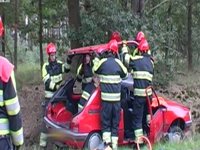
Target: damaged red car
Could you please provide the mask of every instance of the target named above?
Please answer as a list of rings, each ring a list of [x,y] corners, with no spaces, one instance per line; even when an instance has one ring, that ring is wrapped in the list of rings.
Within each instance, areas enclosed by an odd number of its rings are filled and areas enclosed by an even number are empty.
[[[100,88],[98,87],[92,92],[89,99],[82,110],[78,113],[78,102],[81,96],[81,92],[77,92],[76,78],[73,77],[66,80],[62,87],[57,91],[51,99],[47,107],[46,112],[44,119],[46,126],[49,131],[57,130],[61,129],[64,139],[55,139],[53,140],[57,145],[71,148],[80,149],[86,149],[93,150],[99,146],[102,142],[101,125],[100,115],[101,109],[101,103]],[[148,126],[145,130],[145,133],[152,145],[162,139],[175,140],[181,140],[184,136],[186,132],[190,129],[192,122],[190,109],[184,105],[157,95],[153,89],[153,96],[151,100],[147,96],[148,105],[151,118],[150,122]],[[118,146],[130,146],[134,144],[133,140],[127,140],[125,137],[125,132],[130,120],[127,121],[127,117],[132,114],[131,113],[128,102],[131,98],[131,94],[130,94],[134,84],[131,76],[122,82],[122,99],[121,97],[122,104],[119,128],[119,134]],[[90,54],[96,52],[101,48],[103,49],[106,48],[106,44],[100,44],[102,45],[97,45],[73,49],[69,51],[69,55],[79,55],[83,58],[85,54]],[[134,41],[127,41],[127,44],[132,45],[134,44]],[[122,42],[118,44],[121,46]]]

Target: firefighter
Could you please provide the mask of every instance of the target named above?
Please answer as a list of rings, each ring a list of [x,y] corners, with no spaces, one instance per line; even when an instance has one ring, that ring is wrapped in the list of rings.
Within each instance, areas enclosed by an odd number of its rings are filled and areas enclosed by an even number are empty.
[[[1,56],[0,57],[0,107],[0,149],[3,150],[10,150],[19,149],[19,147],[23,144],[24,140],[23,133],[22,122],[20,114],[20,107],[16,90],[16,86],[13,68],[15,67],[5,58]]]
[[[83,63],[78,67],[77,74],[77,81],[82,82],[82,93],[81,98],[78,105],[78,109],[80,112],[83,108],[85,104],[89,98],[91,94],[94,90],[95,88],[95,84],[93,78],[92,65],[91,60],[91,56],[88,54],[86,54],[84,58]]]
[[[134,100],[132,101],[133,111],[132,123],[132,127],[134,131],[135,138],[136,140],[141,136],[143,135],[143,118],[146,117],[147,109],[146,96],[147,96],[145,92],[146,88],[152,84],[153,72],[153,68],[154,64],[149,53],[148,54],[149,48],[149,47],[148,43],[146,39],[142,39],[139,44],[137,48],[138,50],[138,54],[134,56],[130,56],[126,51],[123,52],[126,62],[127,65],[128,63],[128,67],[131,68],[131,74],[133,75],[134,83],[134,92],[133,90],[134,96]],[[148,96],[152,96],[152,91],[150,90],[148,91],[147,92]]]
[[[100,80],[101,95],[102,103],[101,117],[102,123],[102,127],[103,139],[106,144],[112,144],[112,149],[116,150],[118,146],[118,130],[120,118],[120,113],[121,105],[120,101],[121,91],[121,81],[128,76],[126,67],[125,67],[119,59],[115,58],[115,56],[118,52],[118,44],[116,40],[111,40],[108,44],[107,57],[105,58],[100,59],[96,57],[93,61],[94,65],[93,67],[93,71],[99,76]]]
[[[20,114],[20,107],[17,94],[16,87],[14,72],[14,66],[5,58],[1,56],[0,57],[0,149],[3,150],[17,150],[23,145],[24,141],[23,131],[22,122]],[[3,36],[4,31],[3,24],[1,18],[0,19],[0,37]]]
[[[43,67],[42,68],[42,76],[45,88],[45,100],[42,104],[43,110],[43,117],[44,115],[45,109],[51,97],[52,97],[56,90],[58,90],[61,85],[61,83],[63,79],[62,77],[63,73],[66,73],[70,71],[70,67],[71,61],[70,57],[67,57],[67,61],[65,64],[60,61],[56,59],[56,47],[53,43],[49,43],[46,48],[46,52],[48,56],[48,62],[44,63]],[[40,135],[40,146],[42,147],[46,147],[47,144],[46,139],[46,133],[45,135],[46,129],[46,128],[43,122],[43,124],[42,131]]]
[[[112,32],[110,39],[111,40],[116,40],[118,42],[122,41],[121,35],[120,32],[116,31]]]

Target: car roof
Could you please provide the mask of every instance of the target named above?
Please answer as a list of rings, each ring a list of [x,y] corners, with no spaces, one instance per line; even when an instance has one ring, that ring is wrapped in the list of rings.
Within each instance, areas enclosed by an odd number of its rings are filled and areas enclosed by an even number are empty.
[[[108,43],[103,44],[95,45],[90,46],[82,47],[68,50],[67,53],[69,55],[84,54],[89,54],[95,52],[99,53],[98,52],[99,48],[100,49],[104,50],[108,48],[107,47]],[[126,42],[128,46],[131,45],[138,45],[138,44],[137,42],[133,40],[128,40],[130,41],[126,41]],[[123,43],[122,41],[117,43],[119,44],[117,45],[121,46]]]

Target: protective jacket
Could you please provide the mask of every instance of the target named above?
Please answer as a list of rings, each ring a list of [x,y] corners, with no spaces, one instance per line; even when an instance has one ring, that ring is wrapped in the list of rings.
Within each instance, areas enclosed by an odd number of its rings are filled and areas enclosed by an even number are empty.
[[[120,60],[113,57],[107,57],[109,58],[104,58],[100,60],[97,58],[94,59],[94,65],[93,70],[95,73],[99,75],[100,81],[101,93],[101,97],[103,101],[109,101],[111,102],[116,101],[120,101],[121,91],[121,83],[122,79],[128,77],[127,70]]]
[[[58,88],[63,79],[62,75],[65,71],[66,73],[70,71],[70,65],[67,63],[63,64],[61,61],[57,60],[54,62],[48,62],[44,63],[44,64],[42,68],[42,76],[45,87],[45,98],[51,98],[54,93]]]
[[[80,111],[84,106],[85,104],[88,100],[92,92],[94,91],[95,87],[94,83],[92,77],[93,79],[93,75],[92,68],[91,64],[81,64],[78,69],[77,72],[77,79],[80,83],[82,80],[82,91],[83,89],[82,93],[81,98],[78,105]]]
[[[24,140],[23,133],[22,122],[20,114],[20,107],[18,99],[16,90],[16,86],[13,68],[15,67],[8,61],[8,60],[3,57],[0,56],[0,136],[5,136],[10,135],[12,138],[12,142],[15,146],[19,146],[23,144]]]
[[[77,74],[77,80],[80,82],[82,82],[82,89],[84,89],[85,85],[92,82],[92,78],[94,74],[93,75],[91,64],[82,64],[78,67]]]

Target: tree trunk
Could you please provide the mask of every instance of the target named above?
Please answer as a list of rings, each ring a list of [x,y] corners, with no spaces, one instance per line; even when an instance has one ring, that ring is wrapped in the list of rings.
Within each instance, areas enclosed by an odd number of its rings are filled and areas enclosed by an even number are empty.
[[[17,46],[18,42],[18,0],[15,0],[15,11],[14,9],[15,14],[14,12],[15,18],[14,33],[14,62],[15,68],[17,71],[17,50],[18,44]]]
[[[144,6],[144,0],[131,0],[131,7],[134,15],[139,15],[141,18],[143,16]]]
[[[80,25],[81,25],[80,16],[79,0],[68,0],[68,4],[69,18],[69,25],[71,30],[76,32],[77,33],[78,33]],[[78,39],[72,39],[71,42],[71,48],[76,48],[81,46],[81,45]]]
[[[42,45],[43,39],[42,35],[43,29],[43,25],[42,20],[43,22],[42,9],[42,0],[40,0],[38,1],[39,11],[39,42],[40,56],[40,66],[42,71],[43,62],[44,64],[43,57],[43,52]]]
[[[172,29],[171,25],[171,21],[170,20],[171,16],[171,12],[172,4],[170,0],[169,5],[167,12],[167,17],[166,21],[167,25],[167,33],[170,33],[171,31],[171,27]],[[169,53],[169,47],[171,47],[171,39],[168,35],[168,37],[166,45],[168,45],[165,49],[165,59],[166,63],[168,63]]]
[[[189,71],[193,70],[193,66],[192,61],[193,61],[192,54],[193,52],[191,44],[192,42],[192,28],[191,30],[192,26],[192,0],[188,0],[188,43],[187,41],[188,45],[188,50],[187,48],[188,52],[188,70],[191,70]]]

